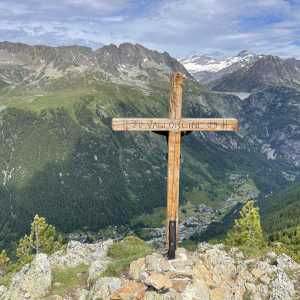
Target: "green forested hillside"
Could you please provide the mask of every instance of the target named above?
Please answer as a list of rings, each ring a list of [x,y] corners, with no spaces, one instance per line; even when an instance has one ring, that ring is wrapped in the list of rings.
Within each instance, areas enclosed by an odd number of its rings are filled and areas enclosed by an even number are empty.
[[[297,178],[299,173],[292,153],[297,147],[298,105],[299,98],[296,91],[291,90],[287,99],[285,91],[269,90],[261,95],[261,105],[256,105],[260,93],[246,102],[233,95],[213,93],[193,80],[183,66],[168,55],[149,50],[139,45],[110,46],[95,52],[85,49],[39,47],[36,51],[32,46],[4,44],[1,54],[10,54],[16,61],[8,64],[0,63],[0,78],[3,82],[0,94],[0,249],[11,246],[25,232],[35,213],[43,216],[60,231],[69,232],[83,228],[96,231],[108,225],[125,224],[138,215],[150,212],[154,207],[165,207],[167,146],[165,137],[153,133],[111,132],[111,117],[163,117],[168,114],[169,92],[168,74],[172,71],[180,71],[187,74],[183,100],[183,115],[187,117],[237,117],[240,121],[241,132],[235,133],[193,133],[185,137],[182,144],[181,193],[180,202],[192,201],[197,204],[205,203],[215,208],[223,207],[228,213],[232,207],[245,200],[244,195],[253,196],[251,190],[245,193],[239,189],[238,178],[242,178],[263,195],[287,185],[289,175]],[[280,144],[272,143],[278,135],[278,127],[274,128],[272,118],[263,123],[260,118],[278,101],[284,104],[275,111],[281,115],[292,105],[293,135],[280,136]],[[286,132],[291,132],[287,119],[282,125]],[[285,157],[279,153],[289,153]]]
[[[60,230],[67,232],[82,228],[97,230],[106,225],[126,223],[134,215],[149,211],[156,206],[165,206],[166,160],[166,142],[164,137],[149,133],[112,133],[111,128],[111,116],[163,116],[167,114],[168,96],[168,87],[152,89],[149,95],[136,88],[99,81],[93,89],[81,89],[79,94],[70,90],[34,97],[30,102],[18,97],[6,104],[6,109],[1,112],[1,127],[0,144],[2,179],[0,205],[1,234],[0,239],[3,246],[23,233],[33,216],[37,213],[45,217]],[[229,183],[229,177],[231,173],[248,174],[263,191],[286,182],[280,173],[282,166],[271,163],[261,154],[225,147],[207,139],[206,135],[195,133],[184,138],[182,158],[182,193],[196,188],[213,202],[220,203],[232,193],[232,187]],[[197,84],[191,82],[187,84],[184,107],[185,115],[194,116],[218,116],[218,111],[208,110],[198,102],[197,94],[209,98],[210,94],[204,94]],[[233,133],[219,133],[218,137],[224,139],[229,143],[238,137]],[[257,170],[258,165],[264,168]]]
[[[296,226],[300,224],[300,183],[296,182],[289,186],[289,187],[277,192],[272,195],[261,201],[261,210],[263,226],[267,232],[272,233],[281,230],[285,230]]]

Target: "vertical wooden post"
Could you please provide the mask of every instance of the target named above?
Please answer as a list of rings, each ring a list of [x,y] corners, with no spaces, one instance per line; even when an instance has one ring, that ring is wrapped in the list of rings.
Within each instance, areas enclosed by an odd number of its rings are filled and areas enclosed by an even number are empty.
[[[181,132],[179,131],[175,132],[169,131],[168,138],[168,172],[167,195],[167,223],[166,230],[168,253],[168,257],[171,259],[175,258],[175,253],[177,245],[178,235],[178,223],[179,201],[179,186],[180,164],[180,154]],[[169,118],[173,120],[181,119],[182,109],[182,90],[183,82],[185,77],[182,74],[176,73],[171,75],[170,109],[169,114]]]

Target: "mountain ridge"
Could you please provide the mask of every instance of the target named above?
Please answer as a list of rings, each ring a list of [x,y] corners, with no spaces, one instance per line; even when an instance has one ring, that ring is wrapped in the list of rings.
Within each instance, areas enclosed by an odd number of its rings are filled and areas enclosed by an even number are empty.
[[[181,58],[179,61],[186,67],[197,80],[202,83],[206,83],[206,84],[234,71],[239,69],[256,60],[263,55],[258,55],[247,50],[241,50],[236,56],[232,56],[221,58],[215,58],[210,56],[204,55],[194,55],[190,57],[185,58]]]
[[[13,57],[13,64],[6,64],[7,51],[0,51],[0,80],[10,78],[10,84],[3,84],[0,95],[0,122],[2,130],[0,136],[0,196],[0,247],[12,247],[14,242],[24,231],[24,224],[28,224],[35,213],[44,216],[60,230],[67,233],[84,228],[95,231],[110,225],[127,225],[137,215],[151,212],[153,208],[165,206],[166,156],[166,143],[164,138],[150,133],[116,133],[111,130],[111,117],[158,117],[167,115],[169,99],[169,72],[185,70],[183,66],[168,54],[151,51],[143,47],[126,43],[119,47],[111,45],[101,48],[95,56],[98,60],[89,60],[88,48],[75,49],[68,47],[58,50],[50,48],[41,54],[33,47],[26,51]],[[250,103],[259,103],[257,97],[243,100],[235,96],[212,92],[206,87],[198,83],[188,74],[184,90],[183,115],[187,117],[234,117],[241,120],[241,131],[237,133],[194,133],[184,138],[182,148],[182,188],[180,197],[183,203],[190,202],[205,203],[219,208],[222,214],[235,205],[250,196],[263,195],[280,188],[299,175],[292,153],[298,146],[296,141],[298,129],[297,116],[299,115],[297,91],[281,92],[276,89],[261,92],[262,103],[256,111]],[[294,107],[290,118],[294,129],[281,140],[271,119],[265,120],[263,128],[257,128],[259,117],[272,107],[274,100],[282,104],[282,109],[278,108],[278,114],[285,114],[285,123],[290,119],[286,111],[290,107]],[[79,51],[80,66],[74,64],[74,50]],[[47,63],[40,68],[36,67],[35,62],[41,64],[40,57],[47,59]],[[89,68],[82,70],[87,60]],[[284,123],[284,133],[290,128]]]
[[[182,73],[191,78],[191,76],[186,69],[166,52],[160,53],[155,50],[150,50],[138,44],[124,43],[117,46],[113,44],[105,46],[95,50],[82,46],[63,46],[59,47],[43,46],[33,46],[22,44],[4,42],[0,44],[0,78],[4,83],[8,84],[17,82],[26,84],[51,79],[55,80],[67,76],[83,76],[87,72],[97,74],[94,76],[106,77],[108,76],[116,80],[120,78],[123,83],[132,76],[133,82],[139,80],[138,76],[148,77],[149,80],[155,81],[157,75],[157,81],[162,76],[167,77],[171,71],[177,71]]]

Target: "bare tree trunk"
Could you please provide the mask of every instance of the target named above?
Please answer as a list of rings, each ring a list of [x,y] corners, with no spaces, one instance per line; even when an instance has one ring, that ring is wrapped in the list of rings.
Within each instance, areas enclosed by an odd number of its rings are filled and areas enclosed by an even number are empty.
[[[39,242],[39,235],[38,224],[35,224],[35,230],[36,244],[36,254],[39,254],[40,249],[39,245],[40,247]]]

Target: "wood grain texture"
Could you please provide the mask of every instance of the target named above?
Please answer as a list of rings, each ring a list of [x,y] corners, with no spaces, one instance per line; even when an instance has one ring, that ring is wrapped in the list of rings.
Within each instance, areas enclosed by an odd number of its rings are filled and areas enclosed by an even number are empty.
[[[112,121],[112,126],[113,130],[118,131],[175,131],[173,132],[182,131],[234,131],[238,130],[238,121],[233,118],[183,118],[179,119],[159,118],[114,118]]]
[[[116,131],[168,131],[168,168],[167,191],[167,209],[166,238],[167,248],[169,245],[169,222],[171,221],[176,223],[176,242],[178,243],[178,231],[179,198],[180,160],[181,132],[198,131],[238,131],[238,120],[231,118],[182,118],[182,95],[183,85],[185,77],[179,73],[175,73],[171,75],[170,86],[169,118],[112,118],[112,129]]]
[[[168,170],[167,193],[167,227],[170,221],[176,221],[176,233],[177,237],[176,241],[178,244],[178,230],[179,196],[180,160],[181,134],[178,125],[178,130],[174,131],[169,131],[168,138]],[[173,74],[171,78],[170,105],[169,117],[173,122],[181,119],[182,109],[182,94],[183,84],[185,77],[180,74]],[[167,230],[166,239],[166,244],[169,245],[169,233]]]

